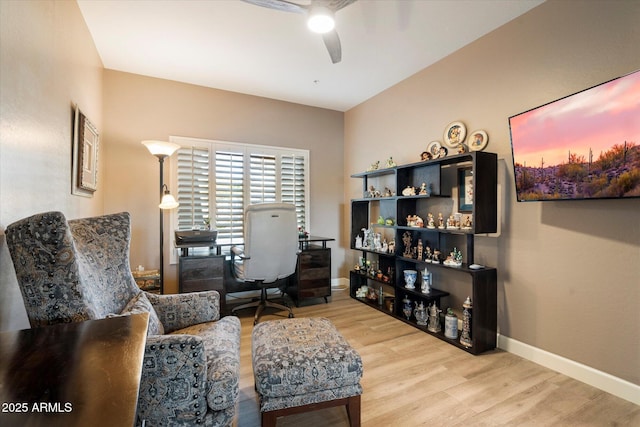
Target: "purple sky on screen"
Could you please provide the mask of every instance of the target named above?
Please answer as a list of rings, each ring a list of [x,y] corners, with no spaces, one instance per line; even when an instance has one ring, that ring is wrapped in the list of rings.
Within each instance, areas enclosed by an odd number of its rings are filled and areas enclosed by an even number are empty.
[[[538,168],[543,158],[545,167],[567,162],[569,152],[578,154],[588,160],[590,147],[593,152],[593,161],[597,160],[601,152],[607,151],[615,144],[622,144],[626,141],[640,144],[640,71],[602,85],[598,86],[511,118],[511,129],[515,162]]]

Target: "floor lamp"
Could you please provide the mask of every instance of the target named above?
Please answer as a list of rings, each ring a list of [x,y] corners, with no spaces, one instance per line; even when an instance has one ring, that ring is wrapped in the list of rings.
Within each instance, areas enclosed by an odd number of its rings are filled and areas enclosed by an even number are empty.
[[[159,214],[160,258],[159,277],[160,293],[164,295],[164,234],[163,211],[176,208],[180,205],[170,193],[166,184],[164,184],[163,169],[164,159],[172,155],[180,146],[177,144],[169,142],[152,140],[146,140],[141,143],[146,146],[150,153],[158,158],[160,167],[160,195]]]

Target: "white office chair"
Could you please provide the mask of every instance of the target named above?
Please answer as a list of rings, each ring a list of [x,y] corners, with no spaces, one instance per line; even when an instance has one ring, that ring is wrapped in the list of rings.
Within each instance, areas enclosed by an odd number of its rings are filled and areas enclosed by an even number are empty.
[[[297,224],[295,207],[289,204],[275,203],[249,205],[245,210],[244,235],[244,250],[235,246],[231,248],[233,270],[236,279],[245,283],[251,283],[262,290],[260,300],[238,306],[232,309],[232,314],[239,310],[251,307],[257,307],[253,324],[257,324],[260,315],[266,307],[270,307],[288,311],[288,318],[294,318],[293,312],[290,307],[272,302],[267,300],[267,288],[281,287],[289,277],[295,273],[297,260],[298,242]],[[235,257],[239,257],[242,262],[237,262]]]

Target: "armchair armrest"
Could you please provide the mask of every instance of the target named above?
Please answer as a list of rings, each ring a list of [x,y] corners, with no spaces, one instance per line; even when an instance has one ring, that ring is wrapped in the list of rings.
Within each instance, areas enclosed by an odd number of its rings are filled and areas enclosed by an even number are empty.
[[[142,420],[146,420],[146,425],[193,425],[203,420],[207,410],[207,365],[205,348],[202,338],[194,335],[157,335],[147,337],[145,348],[142,373],[139,391],[138,408],[138,424],[142,424]]]
[[[206,291],[189,293],[160,295],[147,292],[147,296],[157,313],[165,329],[165,333],[169,333],[173,331],[197,324],[218,320],[220,317],[220,294],[216,291]]]

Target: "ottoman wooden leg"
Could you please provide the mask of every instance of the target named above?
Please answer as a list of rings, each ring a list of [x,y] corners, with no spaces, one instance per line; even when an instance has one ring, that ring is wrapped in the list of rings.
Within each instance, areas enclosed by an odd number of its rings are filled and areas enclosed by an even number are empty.
[[[356,396],[348,397],[348,401],[346,405],[346,408],[350,424],[351,427],[361,427],[361,394]]]
[[[275,412],[271,411],[272,412],[262,412],[261,415],[261,427],[275,427],[276,425],[277,420],[277,416]]]

